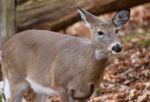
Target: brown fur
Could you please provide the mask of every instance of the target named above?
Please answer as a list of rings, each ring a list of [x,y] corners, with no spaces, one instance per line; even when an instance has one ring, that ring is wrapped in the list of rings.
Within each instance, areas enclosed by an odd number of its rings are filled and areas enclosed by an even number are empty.
[[[89,84],[98,84],[99,82],[100,75],[102,75],[104,68],[106,65],[107,59],[99,60],[101,61],[96,61],[94,57],[95,46],[91,44],[86,44],[87,41],[82,39],[66,35],[64,35],[52,32],[39,30],[29,30],[16,35],[9,40],[5,45],[3,49],[2,55],[2,59],[3,69],[6,75],[10,81],[11,82],[11,86],[17,86],[17,84],[24,83],[26,77],[28,77],[32,79],[36,82],[42,84],[40,85],[49,86],[57,90],[59,90],[59,88],[63,88],[67,92],[68,92],[70,87],[76,90],[75,96],[79,94],[84,97],[89,90]]]

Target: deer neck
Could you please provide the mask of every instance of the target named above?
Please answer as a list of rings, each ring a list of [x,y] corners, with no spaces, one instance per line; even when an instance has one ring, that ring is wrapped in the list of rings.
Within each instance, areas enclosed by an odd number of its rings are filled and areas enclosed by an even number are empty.
[[[91,82],[92,80],[92,83],[98,83],[100,79],[103,75],[103,73],[105,69],[108,59],[108,53],[106,52],[101,51],[101,49],[97,49],[97,47],[93,44],[91,43],[88,47],[87,49],[84,53],[84,58],[86,61],[84,62],[88,62],[85,64],[87,65],[86,68],[87,66],[86,71],[86,77],[88,82]]]

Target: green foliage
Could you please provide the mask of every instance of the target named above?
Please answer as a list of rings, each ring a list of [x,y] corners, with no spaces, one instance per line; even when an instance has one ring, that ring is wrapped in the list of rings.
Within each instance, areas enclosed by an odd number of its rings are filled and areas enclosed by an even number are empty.
[[[146,47],[146,48],[150,46],[150,39],[145,39],[147,40],[144,40],[140,42],[136,43],[142,47]]]
[[[135,34],[130,34],[132,35],[128,35],[123,38],[123,42],[126,44],[134,38],[135,38]]]
[[[124,44],[126,44],[132,40],[136,38],[138,39],[139,34],[140,35],[144,36],[144,39],[140,40],[136,42],[137,45],[142,47],[146,47],[150,46],[150,33],[137,33],[135,34],[131,34],[124,37],[123,36],[123,40]]]
[[[99,96],[101,92],[101,89],[99,87],[95,89],[96,96]]]

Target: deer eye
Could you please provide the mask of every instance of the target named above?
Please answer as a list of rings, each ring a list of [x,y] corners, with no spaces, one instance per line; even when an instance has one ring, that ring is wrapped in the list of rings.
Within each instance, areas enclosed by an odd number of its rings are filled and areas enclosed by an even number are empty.
[[[98,31],[98,35],[101,36],[105,34],[101,31]]]
[[[118,30],[116,30],[115,33],[118,33]]]

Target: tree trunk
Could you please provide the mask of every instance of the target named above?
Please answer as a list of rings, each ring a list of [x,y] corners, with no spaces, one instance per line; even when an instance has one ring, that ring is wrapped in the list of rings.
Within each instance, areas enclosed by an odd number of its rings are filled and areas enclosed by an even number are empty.
[[[80,20],[79,16],[77,12],[77,7],[81,7],[86,9],[90,11],[92,13],[96,15],[104,14],[105,13],[131,7],[145,3],[150,2],[150,0],[35,0],[29,0],[27,4],[17,6],[17,25],[19,30],[32,29],[32,28],[43,29],[58,30],[62,29],[71,24],[72,24],[77,21]]]
[[[14,34],[15,34],[15,0],[1,0],[0,3],[0,50],[1,50],[3,43],[10,37]]]
[[[6,40],[14,34],[15,34],[15,0],[0,0],[0,50],[1,50],[3,45]],[[2,79],[1,64],[0,67],[0,80],[2,80]]]

